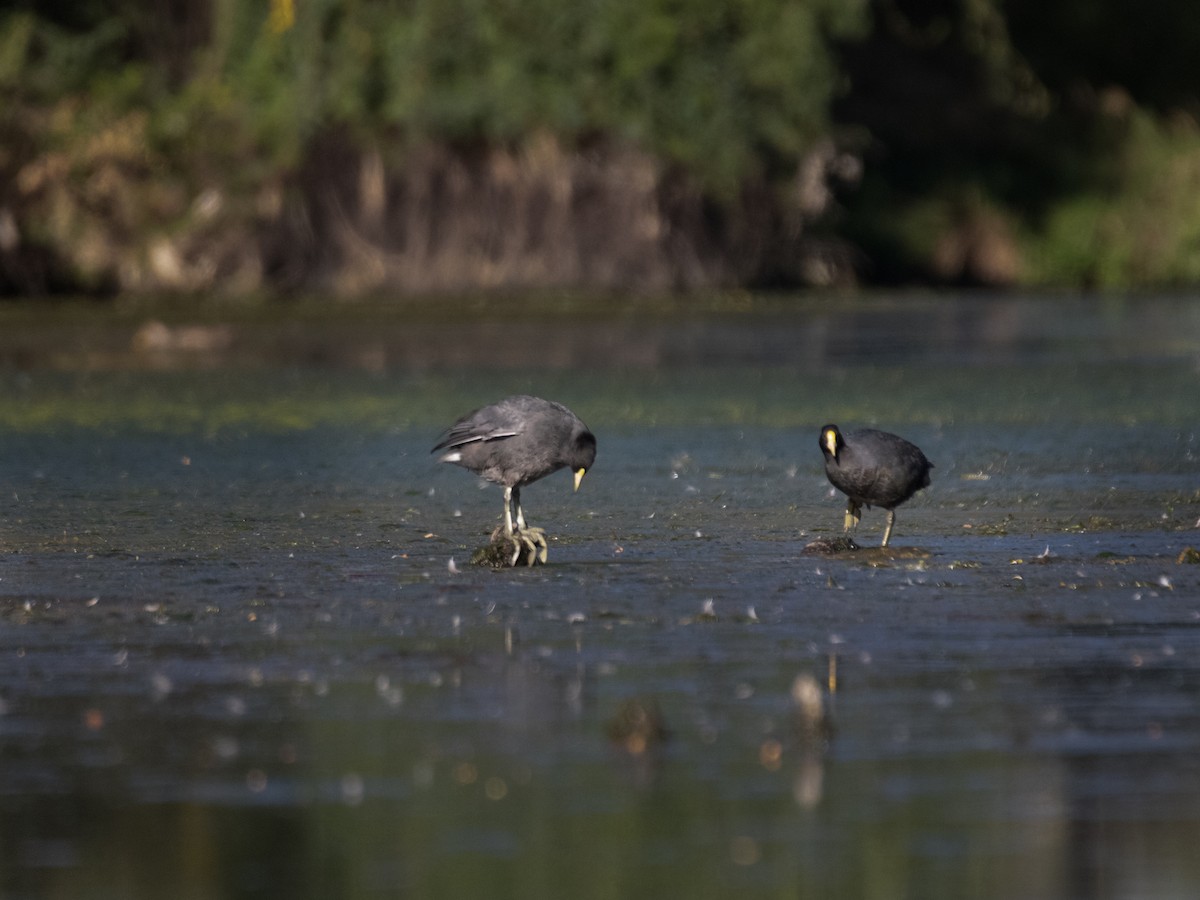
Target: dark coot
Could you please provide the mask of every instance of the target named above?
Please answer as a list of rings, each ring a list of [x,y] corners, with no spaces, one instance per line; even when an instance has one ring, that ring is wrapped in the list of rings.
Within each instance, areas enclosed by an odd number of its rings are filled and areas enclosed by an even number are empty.
[[[533,564],[535,552],[545,563],[547,548],[543,529],[527,527],[520,501],[520,488],[568,466],[574,474],[575,490],[593,464],[596,453],[596,439],[581,420],[562,404],[527,395],[517,395],[478,409],[461,418],[447,430],[431,452],[445,450],[438,461],[457,464],[504,488],[504,533],[514,546],[514,565],[524,549],[530,550],[529,563]]]
[[[930,470],[934,467],[918,447],[897,435],[873,429],[862,429],[843,434],[836,425],[828,424],[821,429],[820,445],[824,455],[826,473],[830,482],[848,497],[844,526],[846,531],[855,530],[861,517],[861,507],[879,506],[889,511],[881,546],[887,547],[895,521],[895,508],[910,498],[919,490],[930,485]]]

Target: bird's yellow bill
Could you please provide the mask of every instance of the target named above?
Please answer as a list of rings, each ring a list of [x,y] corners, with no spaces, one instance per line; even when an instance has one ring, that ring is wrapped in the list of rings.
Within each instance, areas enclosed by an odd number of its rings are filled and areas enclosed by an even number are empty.
[[[831,455],[836,456],[837,450],[837,435],[835,431],[829,430],[825,432],[825,443]]]
[[[583,478],[586,473],[586,468],[580,468],[574,472],[574,489],[577,491]]]

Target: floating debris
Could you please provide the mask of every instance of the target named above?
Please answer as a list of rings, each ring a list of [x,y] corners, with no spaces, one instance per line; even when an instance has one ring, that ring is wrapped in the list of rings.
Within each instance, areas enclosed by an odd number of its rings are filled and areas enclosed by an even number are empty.
[[[679,624],[691,624],[699,622],[714,622],[719,619],[715,611],[713,598],[707,598],[703,602],[700,612],[695,617],[687,617],[681,620]]]
[[[1016,565],[1045,564],[1052,562],[1056,557],[1050,552],[1048,546],[1045,551],[1035,556],[1027,558],[1017,557],[1010,560],[1010,565]]]
[[[1193,547],[1188,546],[1180,553],[1176,560],[1176,564],[1200,564],[1200,552]]]

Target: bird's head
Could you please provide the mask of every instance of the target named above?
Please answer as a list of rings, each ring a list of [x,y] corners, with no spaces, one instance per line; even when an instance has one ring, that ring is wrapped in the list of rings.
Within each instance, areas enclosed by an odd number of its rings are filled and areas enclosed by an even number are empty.
[[[577,491],[584,476],[594,463],[596,452],[596,439],[590,431],[583,430],[573,440],[569,465],[574,474],[574,487]]]
[[[820,446],[827,458],[833,458],[836,462],[839,451],[844,445],[844,441],[841,433],[838,427],[832,424],[827,424],[821,430]]]

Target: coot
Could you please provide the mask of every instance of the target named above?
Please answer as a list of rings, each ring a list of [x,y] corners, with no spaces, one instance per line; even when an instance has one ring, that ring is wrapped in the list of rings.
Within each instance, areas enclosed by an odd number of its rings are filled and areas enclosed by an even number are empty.
[[[828,424],[821,429],[820,445],[824,455],[826,473],[830,483],[849,497],[843,530],[849,531],[856,528],[861,517],[861,506],[879,506],[889,511],[881,546],[887,547],[895,521],[895,508],[931,483],[929,473],[933,466],[918,447],[897,435],[873,429],[862,429],[843,434],[836,425]]]
[[[544,530],[526,525],[520,501],[520,488],[568,466],[573,471],[575,490],[596,458],[596,439],[581,420],[562,404],[528,395],[516,395],[473,411],[460,419],[446,431],[432,452],[445,450],[438,461],[454,463],[470,470],[490,481],[504,486],[504,534],[514,547],[511,565],[515,566],[523,551],[528,551],[528,563],[546,562],[547,548]],[[515,522],[511,511],[515,505]]]

